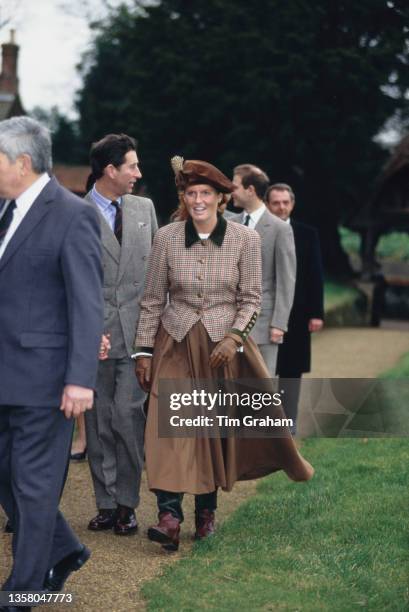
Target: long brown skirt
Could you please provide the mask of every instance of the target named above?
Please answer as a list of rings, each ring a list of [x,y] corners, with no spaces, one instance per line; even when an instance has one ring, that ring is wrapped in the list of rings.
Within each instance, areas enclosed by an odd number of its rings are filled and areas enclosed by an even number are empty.
[[[305,460],[300,455],[291,436],[280,438],[195,438],[158,438],[158,384],[160,379],[209,379],[221,374],[221,370],[212,370],[209,365],[209,357],[215,345],[211,340],[202,323],[198,321],[180,343],[174,340],[161,325],[156,339],[152,367],[152,381],[145,435],[145,449],[148,484],[151,489],[198,494],[209,493],[220,487],[229,492],[237,480],[255,479],[282,469],[294,480],[308,480]],[[270,378],[269,373],[257,345],[249,338],[245,344],[244,353],[237,353],[233,360],[222,369],[225,379],[254,378]]]

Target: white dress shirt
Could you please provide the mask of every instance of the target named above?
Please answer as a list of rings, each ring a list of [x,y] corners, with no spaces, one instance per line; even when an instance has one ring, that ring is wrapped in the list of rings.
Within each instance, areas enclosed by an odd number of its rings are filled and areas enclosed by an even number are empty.
[[[10,225],[0,248],[0,259],[12,237],[17,230],[20,224],[36,199],[49,181],[50,177],[47,173],[43,173],[34,183],[15,200],[16,206],[13,213],[13,217]],[[8,206],[9,202],[6,202],[3,208],[3,215]]]
[[[261,206],[254,211],[250,213],[243,211],[241,222],[243,225],[244,223],[246,218],[249,213],[250,218],[249,222],[247,226],[252,229],[254,229],[261,217],[264,213],[266,209],[266,207],[264,203]]]

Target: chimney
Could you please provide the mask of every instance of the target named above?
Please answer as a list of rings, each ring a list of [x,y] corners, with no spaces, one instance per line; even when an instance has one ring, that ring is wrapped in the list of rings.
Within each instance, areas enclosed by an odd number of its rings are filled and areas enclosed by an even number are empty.
[[[17,61],[19,48],[15,43],[15,31],[13,28],[10,32],[10,41],[1,45],[2,47],[2,71],[0,77],[0,91],[3,93],[17,94],[18,90],[17,65]]]

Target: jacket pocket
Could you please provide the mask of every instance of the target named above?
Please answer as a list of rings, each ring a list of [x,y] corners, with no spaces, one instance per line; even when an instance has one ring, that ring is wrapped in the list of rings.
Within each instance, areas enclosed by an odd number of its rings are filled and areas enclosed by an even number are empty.
[[[68,345],[68,339],[66,334],[51,333],[41,332],[23,332],[20,337],[20,343],[22,347],[27,348],[62,348]]]

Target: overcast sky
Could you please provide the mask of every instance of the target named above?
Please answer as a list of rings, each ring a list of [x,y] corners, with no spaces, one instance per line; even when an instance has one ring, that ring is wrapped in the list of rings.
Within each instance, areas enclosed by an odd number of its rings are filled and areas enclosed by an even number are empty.
[[[0,20],[10,17],[12,21],[0,30],[0,43],[8,42],[9,38],[9,31],[12,26],[16,29],[16,42],[20,47],[18,69],[20,84],[20,93],[23,104],[28,111],[37,105],[47,108],[56,105],[65,113],[72,114],[74,95],[81,83],[75,68],[90,41],[90,33],[85,16],[79,8],[75,10],[63,10],[63,0],[0,0]],[[69,3],[74,7],[76,0]]]

